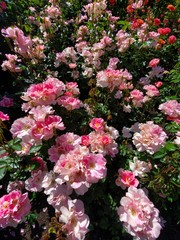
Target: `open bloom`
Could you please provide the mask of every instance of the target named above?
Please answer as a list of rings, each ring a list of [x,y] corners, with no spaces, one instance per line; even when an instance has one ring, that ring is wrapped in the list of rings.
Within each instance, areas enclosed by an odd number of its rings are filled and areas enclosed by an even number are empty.
[[[180,122],[180,103],[175,100],[169,100],[159,105],[159,110],[161,110],[166,116],[167,114],[167,119],[173,121],[174,121],[179,124]]]
[[[137,156],[136,158],[135,156],[133,159],[133,162],[129,162],[129,166],[131,170],[134,174],[135,176],[142,177],[146,174],[144,173],[150,172],[150,171],[152,167],[150,161],[149,163],[142,161],[138,160]]]
[[[132,75],[129,73],[127,69],[123,70],[124,69],[118,70],[106,69],[102,71],[99,71],[97,74],[97,86],[100,87],[104,88],[108,87],[109,88],[111,92],[116,88],[120,88],[120,90],[127,89],[129,85],[129,89],[131,86],[131,84],[128,85],[128,80],[129,82],[132,78]]]
[[[125,189],[127,187],[133,186],[136,187],[138,186],[139,182],[135,177],[134,173],[130,171],[122,169],[121,167],[118,171],[118,175],[119,174],[117,179],[116,180],[116,185],[122,187],[120,188]]]
[[[145,239],[149,240],[153,240],[157,239],[160,233],[160,231],[162,227],[158,209],[154,207],[154,205],[148,198],[142,189],[138,189],[133,186],[129,187],[125,197],[122,197],[121,201],[120,202],[121,206],[118,209],[118,213],[120,221],[123,222],[123,225],[127,232],[132,235],[134,239],[141,240]]]
[[[4,228],[8,226],[16,227],[21,221],[29,212],[31,208],[31,205],[27,193],[23,194],[19,191],[14,190],[8,194],[0,198],[0,227]]]
[[[101,118],[93,118],[90,123],[89,126],[95,130],[96,131],[104,128],[104,120]]]
[[[84,205],[82,201],[80,200],[74,199],[76,200],[68,200],[67,206],[63,206],[60,208],[61,214],[59,220],[65,223],[65,224],[63,227],[67,234],[67,239],[70,240],[81,240],[85,239],[85,236],[88,231],[89,222],[89,218],[84,212]]]
[[[47,106],[48,105],[55,104],[56,102],[56,98],[63,94],[65,89],[65,85],[63,82],[56,78],[50,77],[48,77],[45,82],[36,84],[32,84],[27,90],[22,97],[23,100],[28,101],[28,104],[31,108],[39,105],[43,105]]]
[[[139,126],[140,132],[135,132],[133,138],[133,144],[135,145],[139,152],[146,151],[151,154],[153,154],[159,150],[161,146],[164,146],[167,136],[166,134],[160,126],[153,123],[153,121],[147,121],[149,122],[139,124]]]
[[[5,55],[7,59],[8,60],[3,61],[2,65],[1,66],[3,71],[5,71],[9,70],[11,72],[21,72],[22,70],[19,66],[15,65],[19,62],[21,62],[21,60],[17,58],[19,57],[16,55],[9,54],[5,54]]]

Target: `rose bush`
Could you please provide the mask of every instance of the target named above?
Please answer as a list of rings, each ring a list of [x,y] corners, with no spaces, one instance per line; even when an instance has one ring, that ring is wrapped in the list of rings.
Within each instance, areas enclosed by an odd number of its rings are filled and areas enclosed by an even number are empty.
[[[1,228],[16,226],[24,220],[31,222],[31,214],[40,208],[38,196],[46,201],[46,207],[51,210],[56,218],[55,226],[47,225],[48,230],[44,234],[45,239],[50,239],[50,233],[59,239],[132,239],[164,239],[169,236],[179,236],[175,227],[179,221],[177,211],[178,206],[179,170],[179,128],[180,117],[178,59],[179,44],[178,33],[179,28],[178,11],[178,3],[163,1],[108,1],[104,0],[92,1],[32,0],[28,2],[19,0],[17,5],[12,1],[6,1],[6,7],[1,14],[4,19],[10,19],[10,27],[3,22],[1,32],[10,49],[4,54],[1,66],[3,71],[10,71],[12,78],[11,83],[15,89],[13,94],[6,89],[0,99],[0,125],[1,129],[0,164],[0,178],[2,187]],[[15,201],[10,199],[16,192],[20,198],[14,197]],[[23,209],[24,200],[28,202],[27,209]],[[30,214],[28,194],[32,205]]]

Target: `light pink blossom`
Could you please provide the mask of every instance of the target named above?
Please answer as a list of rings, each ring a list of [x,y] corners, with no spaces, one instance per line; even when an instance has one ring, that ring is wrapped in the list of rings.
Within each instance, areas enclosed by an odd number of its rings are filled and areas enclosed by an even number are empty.
[[[60,208],[63,206],[67,206],[68,202],[69,199],[70,201],[70,199],[69,195],[71,194],[73,190],[70,186],[65,184],[61,185],[60,185],[56,183],[57,184],[55,188],[52,190],[47,198],[47,202],[54,207],[56,211],[60,211]],[[47,191],[46,188],[44,192],[47,194]]]
[[[83,160],[83,164],[87,170],[86,174],[86,178],[89,183],[96,183],[101,179],[105,178],[107,172],[106,165],[106,160],[103,156],[102,154],[89,154],[85,156],[84,155],[82,162]]]
[[[158,151],[161,147],[165,145],[165,140],[166,142],[167,135],[160,126],[153,123],[153,121],[149,121],[145,123],[140,123],[139,126],[140,132],[135,132],[133,136],[133,144],[135,145],[139,152],[146,151],[151,154],[153,154]]]
[[[167,114],[167,119],[175,122],[179,124],[180,124],[180,103],[175,100],[169,100],[159,105],[159,110],[161,110],[166,116]]]
[[[84,6],[85,13],[86,11],[89,18],[90,19],[94,18],[95,17],[96,19],[102,16],[102,15],[105,11],[105,10],[107,7],[106,1],[105,0],[101,0],[103,1],[90,3]]]
[[[21,72],[22,70],[18,65],[17,67],[17,63],[22,61],[20,59],[19,60],[17,55],[8,54],[5,54],[5,55],[7,59],[8,60],[3,61],[2,65],[1,66],[3,71],[7,71],[7,70],[11,72]]]
[[[116,35],[116,38],[115,38],[117,42],[118,51],[122,53],[126,51],[129,47],[129,46],[135,42],[135,39],[131,36],[132,35],[123,30],[119,30]]]
[[[30,177],[25,181],[25,189],[31,192],[38,192],[42,191],[43,187],[42,189],[42,182],[46,173],[46,171],[38,170],[39,171],[32,172]]]
[[[67,83],[66,84],[66,90],[67,92],[71,92],[73,96],[74,95],[75,96],[80,94],[79,87],[78,89],[78,84],[75,82],[69,82]]]
[[[136,1],[132,4],[132,8],[135,9],[142,9],[144,7],[143,2],[143,0],[137,0],[139,1]]]
[[[133,159],[133,162],[130,161],[129,164],[130,169],[134,174],[134,175],[139,177],[143,177],[145,174],[146,173],[150,172],[150,171],[152,167],[152,165],[148,162],[138,160],[137,156],[136,158],[135,156]]]
[[[9,193],[15,190],[20,190],[20,192],[23,188],[24,190],[24,182],[22,181],[16,180],[12,182],[9,182],[7,188],[7,192]]]
[[[119,59],[114,57],[115,58],[110,58],[108,67],[106,68],[109,69],[115,70],[117,67],[117,65],[119,61]]]
[[[54,63],[55,67],[59,67],[61,63],[64,63],[68,65],[72,63],[76,63],[77,58],[77,54],[74,48],[75,47],[69,47],[65,48],[62,52],[58,53],[56,53],[56,58]]]
[[[17,27],[16,26],[14,27],[9,27],[5,29],[2,29],[1,32],[4,37],[15,39],[18,31],[21,31],[23,33],[22,30],[21,30]]]
[[[151,85],[146,85],[142,88],[146,90],[146,95],[151,98],[157,96],[159,96],[160,95],[159,90],[155,87],[157,86]]]
[[[123,225],[127,232],[132,235],[134,239],[141,240],[143,239],[154,240],[158,238],[160,234],[162,227],[158,209],[154,207],[154,205],[148,198],[142,189],[138,189],[132,186],[129,186],[127,194],[126,192],[126,196],[122,198],[120,202],[121,206],[118,209],[118,213],[120,221],[123,222]]]
[[[15,47],[15,51],[20,54],[24,56],[25,58],[28,55],[32,48],[32,43],[33,45],[31,38],[28,36],[27,38],[24,34],[23,31],[16,26],[14,27],[9,27],[6,29],[2,29],[2,35],[7,38],[11,38],[14,42]]]
[[[134,106],[137,107],[142,107],[142,105],[144,98],[143,92],[137,89],[135,89],[130,92],[130,97],[132,100]]]
[[[121,90],[131,88],[131,84],[129,87],[127,81],[131,80],[132,79],[132,75],[126,69],[123,71],[122,69],[120,70],[104,69],[106,70],[100,71],[98,72],[96,78],[97,78],[97,82],[96,86],[104,88],[107,87],[112,91],[116,88]]]
[[[82,195],[86,192],[93,182],[94,183],[95,183],[106,176],[106,161],[102,154],[98,154],[90,153],[88,148],[85,146],[76,145],[74,149],[70,151],[65,154],[61,154],[58,161],[56,163],[54,167],[54,172],[58,174],[58,178],[56,178],[56,180],[59,184],[68,183],[74,189],[77,194]]]
[[[69,111],[76,110],[74,109],[79,109],[81,106],[81,101],[77,98],[69,96],[64,96],[66,95],[62,96],[57,99],[57,103],[68,110]]]
[[[45,11],[50,18],[58,18],[61,14],[61,13],[60,9],[56,6],[50,5],[52,6],[48,6]]]
[[[60,209],[61,214],[59,220],[65,224],[63,227],[67,234],[67,239],[70,240],[81,240],[85,239],[85,236],[88,231],[89,222],[89,218],[84,212],[84,205],[82,201],[80,200],[74,199],[76,200],[68,200],[67,206],[62,206]]]
[[[34,123],[36,124],[32,127],[31,132],[33,138],[38,139],[38,140],[43,139],[47,140],[53,137],[55,128],[56,129],[63,130],[65,129],[64,123],[63,125],[62,118],[60,116],[54,115],[50,115],[43,121],[38,121]]]
[[[78,145],[80,144],[81,140],[80,136],[77,135],[71,132],[67,132],[67,133],[57,137],[55,141],[57,143],[54,145],[50,147],[52,148],[48,149],[49,158],[51,162],[56,162],[59,158],[61,154],[63,154],[67,153],[72,150]]]
[[[113,137],[110,133],[100,130],[98,131],[94,131],[89,134],[90,146],[90,148],[91,152],[96,153],[100,153],[104,155],[110,155],[111,157],[115,157],[115,156],[118,152],[118,146]]]
[[[49,115],[53,114],[54,112],[53,108],[52,107],[47,105],[47,106],[42,105],[42,106],[40,105],[36,107],[33,107],[29,112],[29,113],[33,118],[36,121],[45,121],[45,118]]]

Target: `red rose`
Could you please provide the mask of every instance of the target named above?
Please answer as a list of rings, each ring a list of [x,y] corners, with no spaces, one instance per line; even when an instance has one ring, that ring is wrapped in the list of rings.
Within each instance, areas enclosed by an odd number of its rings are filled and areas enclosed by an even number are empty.
[[[159,26],[161,22],[159,18],[155,18],[154,21],[154,25]]]
[[[169,36],[168,41],[169,44],[172,44],[176,42],[176,37],[174,35],[170,35],[172,36]]]

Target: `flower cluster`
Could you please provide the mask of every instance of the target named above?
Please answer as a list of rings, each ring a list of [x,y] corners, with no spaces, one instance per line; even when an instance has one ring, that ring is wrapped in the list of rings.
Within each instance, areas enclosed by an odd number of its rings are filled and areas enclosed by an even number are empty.
[[[112,91],[115,89],[119,89],[122,90],[126,89],[130,89],[132,88],[132,84],[130,82],[126,82],[132,79],[132,76],[125,68],[124,72],[121,68],[121,70],[116,70],[106,69],[106,70],[98,72],[97,75],[97,86],[102,88],[107,87]]]
[[[26,153],[27,154],[31,146],[41,144],[41,143],[43,139],[47,140],[53,137],[55,132],[55,129],[64,130],[65,128],[61,117],[57,115],[53,115],[54,112],[51,106],[46,106],[42,105],[31,109],[28,116],[15,120],[12,125],[10,131],[15,139],[15,137],[16,137],[21,139],[22,149],[21,153],[25,154]]]
[[[31,1],[34,5],[30,7],[29,2],[17,8],[9,1],[8,11],[13,8],[16,12],[28,6],[15,25],[2,29],[2,34],[9,44],[11,51],[7,53],[1,66],[3,71],[9,71],[15,79],[13,83],[21,94],[21,99],[14,103],[20,93],[10,93],[6,90],[0,97],[0,125],[0,187],[9,194],[0,197],[0,228],[11,226],[16,227],[30,211],[30,201],[40,201],[36,196],[46,197],[47,208],[53,207],[60,230],[65,238],[71,240],[82,240],[86,238],[91,239],[99,238],[114,239],[123,238],[124,234],[118,222],[116,207],[121,197],[118,214],[124,228],[134,239],[141,240],[145,239],[154,240],[158,238],[163,225],[159,216],[159,211],[145,194],[147,188],[152,201],[156,199],[165,213],[172,202],[171,208],[176,209],[178,178],[180,131],[180,104],[178,100],[177,60],[178,26],[177,6],[156,1],[140,0],[127,0],[129,5],[125,8],[125,1],[106,0],[90,1],[64,1],[51,0],[47,1]],[[54,232],[55,238],[59,239],[59,232],[47,228],[47,233]],[[6,131],[10,129],[12,140],[6,140]],[[23,114],[15,115],[23,99],[21,107]],[[0,12],[5,9],[5,5],[0,1]],[[91,230],[89,230],[90,219],[92,219]],[[126,191],[126,196],[121,196]],[[15,95],[14,98],[7,97]],[[173,218],[172,223],[177,220]]]

